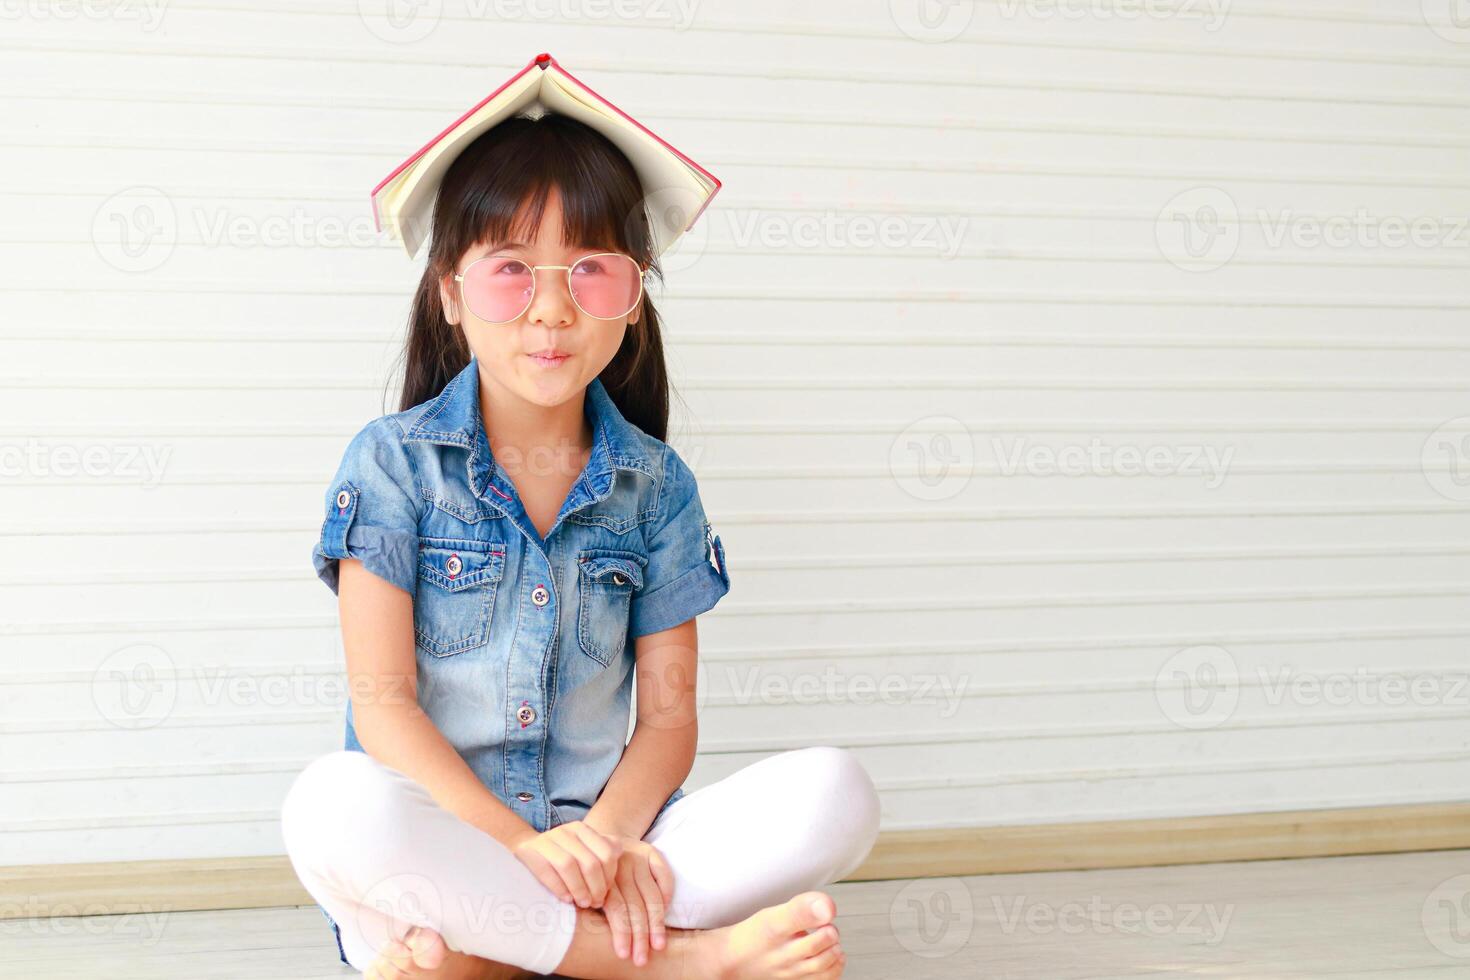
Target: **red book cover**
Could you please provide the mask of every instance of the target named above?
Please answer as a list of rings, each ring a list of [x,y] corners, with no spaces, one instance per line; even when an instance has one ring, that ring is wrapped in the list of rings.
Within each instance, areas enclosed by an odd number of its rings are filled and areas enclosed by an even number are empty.
[[[465,112],[397,166],[373,188],[371,195],[375,229],[382,232],[381,218],[378,209],[378,193],[400,174],[468,119],[529,71],[554,67],[577,86],[595,98],[614,113],[656,141],[679,159],[704,176],[714,185],[705,201],[687,224],[685,230],[692,226],[718,192],[723,184],[713,174],[613,104],[564,68],[548,53],[540,53],[488,95]]]

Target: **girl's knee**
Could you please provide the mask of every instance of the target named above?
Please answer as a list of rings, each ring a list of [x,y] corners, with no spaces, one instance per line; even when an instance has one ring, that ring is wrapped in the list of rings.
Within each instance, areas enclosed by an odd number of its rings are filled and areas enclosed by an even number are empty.
[[[807,825],[822,827],[824,838],[849,855],[857,854],[857,858],[844,862],[855,866],[870,851],[878,836],[881,817],[880,798],[872,779],[855,753],[848,749],[832,746],[814,746],[799,750],[802,786],[808,787],[806,797],[812,809]]]
[[[869,774],[855,753],[848,749],[834,746],[814,746],[796,751],[804,757],[804,780],[816,790],[819,803],[826,807],[841,806],[854,812],[866,822],[876,819],[879,800],[876,788]]]
[[[389,770],[362,751],[339,750],[315,758],[296,776],[283,801],[281,809],[281,826],[288,850],[315,851],[326,845],[354,847],[355,835],[379,833],[375,828],[385,819],[390,819],[397,794]]]

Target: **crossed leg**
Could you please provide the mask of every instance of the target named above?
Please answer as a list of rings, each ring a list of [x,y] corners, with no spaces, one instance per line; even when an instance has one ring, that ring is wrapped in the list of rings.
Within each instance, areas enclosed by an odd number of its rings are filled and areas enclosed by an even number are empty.
[[[501,843],[437,805],[420,784],[362,752],[338,751],[312,761],[293,784],[282,807],[282,827],[290,859],[303,884],[338,925],[344,956],[354,968],[368,970],[379,950],[418,925],[437,932],[450,949],[540,974],[573,968],[582,976],[614,975],[635,968],[612,953],[610,936],[594,922],[601,914],[558,899]],[[804,893],[845,877],[865,859],[878,833],[879,805],[871,780],[852,752],[819,745],[772,755],[681,798],[662,813],[644,837],[664,854],[675,876],[675,895],[664,917],[671,930],[669,951],[686,959],[696,952],[687,935],[675,940],[678,930],[717,930],[764,918],[763,929],[788,923],[805,932],[810,901]],[[584,937],[590,927],[601,934],[608,963],[604,974],[600,949]],[[817,912],[812,929],[832,918]]]

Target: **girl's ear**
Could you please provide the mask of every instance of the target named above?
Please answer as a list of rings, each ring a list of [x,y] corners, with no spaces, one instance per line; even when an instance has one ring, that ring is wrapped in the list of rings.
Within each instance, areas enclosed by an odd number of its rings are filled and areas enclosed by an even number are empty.
[[[440,278],[439,283],[441,306],[445,320],[452,325],[459,325],[461,320],[460,311],[458,305],[458,290],[451,271]]]
[[[632,312],[627,322],[628,326],[633,326],[637,324],[641,318],[647,297],[646,289],[640,297],[638,303]],[[646,273],[648,266],[640,266],[641,271]]]

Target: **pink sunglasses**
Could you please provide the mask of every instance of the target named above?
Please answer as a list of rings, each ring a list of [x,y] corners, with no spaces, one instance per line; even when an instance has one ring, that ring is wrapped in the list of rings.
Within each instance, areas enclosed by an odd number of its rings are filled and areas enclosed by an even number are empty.
[[[531,305],[536,289],[536,271],[540,269],[566,270],[568,291],[578,309],[589,317],[610,320],[623,318],[635,308],[643,295],[645,270],[630,256],[615,251],[585,255],[570,265],[530,265],[511,256],[494,255],[475,260],[455,277],[463,303],[478,318],[489,323],[509,323],[521,317]]]

